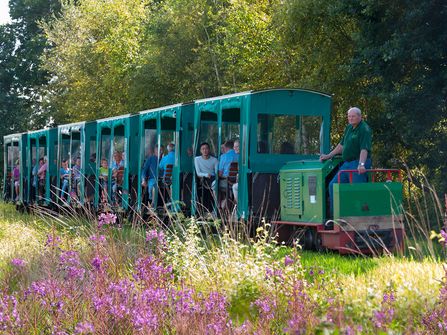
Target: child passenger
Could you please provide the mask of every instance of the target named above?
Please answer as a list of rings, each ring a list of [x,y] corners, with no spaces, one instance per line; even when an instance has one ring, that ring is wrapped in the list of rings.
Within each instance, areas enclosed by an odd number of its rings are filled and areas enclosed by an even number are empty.
[[[20,168],[19,159],[18,161],[17,159],[16,164],[13,170],[13,176],[15,191],[16,199],[14,200],[18,201],[20,197]]]
[[[108,178],[108,171],[109,171],[108,167],[108,163],[107,159],[103,158],[102,160],[101,158],[101,166],[99,170],[99,178],[102,191],[102,202],[107,202],[107,198]]]
[[[64,203],[65,202],[68,195],[69,181],[70,174],[70,170],[68,166],[68,162],[67,159],[63,159],[61,163],[60,174],[61,181],[62,185],[61,190],[61,199]]]

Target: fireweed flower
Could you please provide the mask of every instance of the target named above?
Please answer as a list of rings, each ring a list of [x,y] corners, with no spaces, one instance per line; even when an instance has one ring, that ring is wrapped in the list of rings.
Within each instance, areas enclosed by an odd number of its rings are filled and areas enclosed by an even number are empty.
[[[447,268],[445,268],[445,274],[442,287],[441,287],[437,305],[422,318],[422,323],[424,327],[427,334],[447,334],[447,310],[445,306],[447,306]]]
[[[178,315],[186,315],[193,314],[200,311],[200,307],[197,303],[194,298],[195,291],[194,291],[190,289],[185,289],[178,291],[175,295],[174,299],[175,303],[175,310]]]
[[[225,330],[230,321],[229,315],[227,311],[227,302],[225,297],[217,292],[211,292],[209,296],[204,301],[204,313],[208,320],[207,329],[208,333],[222,334]]]
[[[74,333],[75,334],[90,334],[94,333],[94,328],[92,324],[88,322],[79,322],[75,328]]]
[[[291,318],[288,322],[287,327],[284,331],[288,333],[295,334],[305,334],[307,329],[311,329],[313,325],[317,323],[317,319],[315,315],[316,314],[317,304],[311,301],[310,297],[304,292],[305,286],[302,281],[299,281],[294,284],[292,294],[289,300],[288,305],[288,312]]]
[[[172,277],[172,266],[165,267],[162,263],[152,256],[147,256],[149,257],[140,258],[136,261],[135,268],[133,276],[136,280],[152,287],[161,287],[165,285]]]
[[[118,319],[122,319],[130,315],[132,308],[132,302],[134,301],[136,293],[134,285],[130,280],[125,279],[115,283],[111,283],[108,288],[108,294],[112,298],[109,304],[108,308],[108,312],[114,317]]]
[[[102,243],[106,242],[106,237],[103,235],[92,235],[90,238],[91,241],[94,242]]]
[[[384,293],[381,305],[381,310],[373,312],[373,318],[372,320],[375,327],[379,329],[385,329],[387,325],[389,325],[393,320],[394,314],[394,306],[395,298],[393,292]]]
[[[167,245],[165,234],[161,231],[158,232],[158,231],[154,229],[146,232],[146,241],[156,247],[165,248]]]
[[[52,234],[48,234],[47,237],[47,239],[45,243],[45,246],[51,248],[55,248],[59,247],[60,243],[61,243],[61,239],[56,235]]]
[[[445,247],[446,245],[447,247],[447,228],[445,228],[440,231],[441,240]]]
[[[68,294],[60,284],[56,281],[52,279],[46,279],[48,280],[37,281],[32,283],[27,291],[25,291],[25,299],[34,299],[44,308],[49,311],[54,312],[62,312],[63,307],[65,298],[70,298]]]
[[[286,255],[284,259],[284,262],[285,266],[289,266],[293,264],[294,262],[292,258],[290,256]]]
[[[15,258],[11,260],[11,264],[16,267],[19,268],[21,268],[25,267],[26,263],[23,259],[17,258]]]
[[[111,213],[101,213],[98,218],[98,227],[100,230],[104,226],[112,225],[116,223],[117,217],[115,214]]]
[[[85,269],[81,267],[79,255],[76,251],[69,250],[61,253],[60,257],[60,261],[58,269],[61,271],[65,272],[67,276],[66,279],[74,279],[83,280],[85,273]]]
[[[270,278],[274,276],[274,272],[271,268],[267,267],[266,267],[265,271],[266,275],[266,279]]]
[[[257,308],[259,312],[259,317],[267,322],[273,320],[275,317],[275,313],[277,305],[276,301],[273,298],[269,297],[264,297],[256,300],[252,305],[253,306]]]
[[[152,331],[156,331],[158,327],[158,319],[156,314],[152,310],[149,306],[145,305],[141,305],[136,308],[134,308],[130,311],[132,324],[136,331],[143,332]]]
[[[107,260],[107,257],[102,258],[98,255],[97,255],[92,259],[91,264],[95,270],[99,272],[104,270],[105,269],[105,265]]]
[[[21,327],[21,322],[20,317],[17,311],[17,301],[15,297],[11,295],[0,295],[0,331],[6,333],[14,333],[14,330]]]

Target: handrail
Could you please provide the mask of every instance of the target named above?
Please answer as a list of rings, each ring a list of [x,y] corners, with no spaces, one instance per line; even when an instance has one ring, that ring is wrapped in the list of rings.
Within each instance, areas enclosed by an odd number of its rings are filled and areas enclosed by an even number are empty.
[[[375,181],[375,177],[376,173],[386,173],[387,177],[387,181],[392,181],[393,174],[397,174],[399,182],[402,182],[402,177],[401,170],[397,169],[368,169],[364,172],[367,173],[373,172],[372,179],[373,184]],[[340,170],[338,173],[338,183],[340,183],[341,174],[344,173],[349,173],[349,183],[352,183],[353,173],[358,173],[358,169],[351,169],[349,170]]]

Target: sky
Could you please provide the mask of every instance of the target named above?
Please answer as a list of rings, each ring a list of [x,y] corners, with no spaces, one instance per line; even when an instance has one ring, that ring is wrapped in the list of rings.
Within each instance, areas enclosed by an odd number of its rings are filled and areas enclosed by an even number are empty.
[[[0,24],[4,24],[10,21],[9,14],[9,9],[8,4],[9,0],[0,0]]]

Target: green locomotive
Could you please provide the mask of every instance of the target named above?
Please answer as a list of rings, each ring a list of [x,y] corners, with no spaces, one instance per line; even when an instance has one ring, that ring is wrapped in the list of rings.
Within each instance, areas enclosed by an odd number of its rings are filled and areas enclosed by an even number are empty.
[[[302,243],[305,248],[319,250],[324,248],[337,250],[341,253],[376,253],[386,250],[392,251],[402,247],[403,239],[402,204],[402,184],[399,170],[383,169],[376,169],[368,170],[369,181],[365,183],[334,183],[334,212],[331,218],[328,208],[328,194],[327,190],[329,182],[338,170],[340,159],[335,159],[323,162],[316,160],[291,162],[285,165],[280,171],[281,205],[281,219],[273,222],[279,226],[280,238],[284,240],[294,236],[293,231],[301,231]],[[347,170],[341,173],[349,173],[352,179],[353,170]]]

